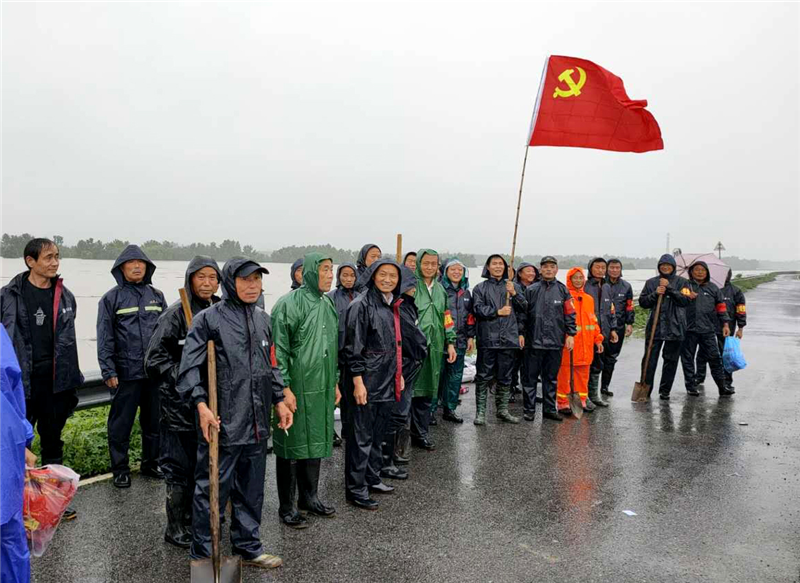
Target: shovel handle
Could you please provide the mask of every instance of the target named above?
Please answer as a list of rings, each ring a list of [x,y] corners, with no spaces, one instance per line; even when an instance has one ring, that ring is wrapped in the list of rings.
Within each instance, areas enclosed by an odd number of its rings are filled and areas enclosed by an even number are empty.
[[[191,326],[192,322],[192,314],[188,294],[185,288],[181,288],[178,290],[182,307],[187,324],[187,328]]]
[[[569,351],[570,373],[570,393],[574,395],[574,369],[573,350]]]
[[[218,432],[212,425],[209,429],[209,492],[210,514],[210,527],[212,543],[212,561],[215,582],[219,581],[221,561],[220,552],[220,530],[219,487]],[[215,419],[218,414],[217,383],[215,347],[213,340],[207,343],[208,357],[208,393],[209,407]]]
[[[642,368],[640,384],[644,384],[645,382],[647,368],[649,364],[650,357],[654,341],[655,334],[659,320],[663,297],[664,297],[662,293],[658,298],[654,314],[650,337],[648,341],[646,353]]]

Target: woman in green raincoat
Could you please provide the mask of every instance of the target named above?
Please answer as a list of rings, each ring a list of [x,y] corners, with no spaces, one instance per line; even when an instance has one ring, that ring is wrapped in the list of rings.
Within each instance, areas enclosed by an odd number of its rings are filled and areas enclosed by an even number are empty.
[[[332,300],[325,293],[330,290],[334,275],[332,260],[319,253],[308,253],[303,260],[303,285],[279,299],[272,311],[275,357],[285,383],[284,395],[287,406],[294,412],[296,422],[287,433],[273,425],[273,437],[278,491],[280,504],[279,515],[285,525],[295,528],[304,528],[309,525],[298,509],[320,516],[328,517],[335,513],[335,509],[323,504],[317,495],[321,458],[331,456],[334,427],[334,407],[340,398],[338,386],[338,315]],[[299,503],[295,506],[295,490],[299,491]]]

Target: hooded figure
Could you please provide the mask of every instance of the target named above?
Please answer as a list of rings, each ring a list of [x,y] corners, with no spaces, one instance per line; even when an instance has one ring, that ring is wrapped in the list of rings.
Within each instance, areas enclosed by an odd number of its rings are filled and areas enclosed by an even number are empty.
[[[431,249],[420,249],[417,255],[415,303],[419,313],[419,326],[427,338],[428,346],[428,355],[423,364],[414,388],[414,395],[412,403],[411,436],[413,444],[427,450],[432,450],[436,447],[429,438],[428,432],[431,416],[431,406],[433,398],[438,394],[443,354],[452,362],[456,357],[454,346],[456,342],[455,324],[449,311],[447,293],[438,279],[438,253]],[[427,257],[435,257],[437,263],[433,274],[429,273],[430,283],[425,282],[424,265]]]
[[[145,370],[145,354],[159,318],[167,306],[162,292],[151,285],[156,267],[137,245],[129,245],[118,257],[110,271],[118,284],[105,294],[99,302],[97,322],[97,345],[98,359],[103,379],[111,390],[112,400],[108,420],[108,438],[111,463],[115,487],[130,487],[130,473],[128,456],[130,437],[137,409],[141,408],[140,419],[142,443],[142,460],[140,473],[155,478],[164,479],[158,465],[159,449],[159,394],[156,383],[148,379]],[[134,261],[143,265],[143,275],[126,277],[125,270],[137,265]]]
[[[527,262],[521,262],[516,269],[514,277],[514,282],[522,287],[523,291],[530,285],[536,282],[542,280],[538,269],[535,265]],[[533,270],[534,276],[533,280],[530,283],[526,284],[523,281],[522,273],[526,268],[530,268]]]
[[[402,265],[411,270],[412,274],[416,270],[416,266],[417,254],[415,251],[409,251],[404,255]]]
[[[190,526],[194,478],[197,455],[197,431],[195,423],[195,410],[191,403],[180,396],[176,389],[176,382],[188,328],[182,304],[179,299],[168,307],[159,319],[149,343],[145,359],[145,369],[150,379],[157,384],[159,389],[161,438],[160,449],[160,466],[165,476],[167,526],[165,532],[165,540],[181,548],[189,548],[192,537],[186,527]],[[222,275],[215,260],[206,256],[196,256],[190,261],[185,274],[184,287],[188,296],[191,311],[193,316],[220,300],[214,294],[208,299],[204,299],[195,293],[192,279],[195,274],[206,268],[213,270],[213,276],[209,282],[210,289],[217,290]]]
[[[615,305],[613,301],[611,287],[606,281],[607,261],[600,256],[590,261],[587,268],[586,281],[584,291],[593,298],[596,316],[601,328],[601,332],[606,341],[604,348],[608,349],[609,344],[618,344],[617,323]],[[588,387],[589,395],[588,410],[593,410],[594,406],[607,407],[608,405],[602,398],[600,394],[600,382],[604,363],[604,359],[600,352],[596,351],[590,374]],[[602,265],[602,274],[597,276],[592,269],[597,265]]]
[[[357,270],[357,274],[356,291],[359,293],[363,292],[367,287],[366,283],[362,282],[362,276],[366,276],[369,269],[368,256],[372,249],[377,249],[379,259],[382,255],[381,248],[374,244],[365,244],[361,249],[358,256],[356,264]]]
[[[593,410],[587,408],[588,386],[590,369],[596,350],[602,350],[603,338],[596,315],[593,298],[584,291],[584,284],[579,288],[574,285],[572,277],[579,273],[583,278],[583,269],[574,266],[567,274],[566,283],[575,307],[576,329],[577,333],[574,338],[574,346],[572,350],[574,389],[579,395],[585,411]],[[565,347],[562,352],[561,364],[558,375],[556,404],[559,412],[563,415],[571,415],[569,402],[570,384],[570,351]]]
[[[332,259],[315,252],[305,255],[303,266],[303,283],[301,287],[280,298],[272,310],[272,318],[276,360],[285,384],[284,398],[296,400],[293,425],[288,435],[274,426],[274,452],[276,456],[276,477],[280,502],[279,515],[285,525],[296,528],[303,528],[309,525],[298,509],[324,517],[335,515],[335,509],[324,504],[317,498],[321,459],[331,457],[334,431],[334,408],[339,399],[338,380],[338,314],[332,298],[325,293],[330,287],[332,272]],[[328,280],[321,286],[320,269],[327,270]],[[295,492],[299,490],[299,503],[295,506]]]
[[[357,507],[369,510],[376,510],[379,504],[368,495],[372,492],[387,493],[394,489],[381,481],[380,472],[383,463],[381,445],[394,403],[400,400],[404,386],[402,364],[402,334],[400,312],[401,271],[397,263],[388,259],[379,259],[373,263],[360,279],[366,290],[352,302],[346,311],[346,328],[343,359],[346,367],[343,395],[348,401],[348,415],[345,455],[345,484],[347,501]],[[385,289],[392,281],[392,277],[396,278],[393,289]]]
[[[291,266],[290,276],[291,280],[291,290],[294,290],[300,288],[303,282],[297,279],[296,272],[302,268],[304,263],[304,259],[300,258],[295,261]]]
[[[706,263],[702,261],[696,261],[689,268],[691,290],[696,294],[694,301],[686,308],[687,322],[687,331],[681,349],[681,361],[687,393],[693,396],[699,396],[695,375],[695,360],[698,350],[711,369],[712,377],[717,385],[720,397],[728,397],[735,391],[727,388],[721,354],[716,337],[717,331],[722,328],[723,338],[730,334],[727,309],[721,290],[710,280],[710,272]],[[704,271],[703,275],[698,276],[697,271]]]
[[[646,366],[645,383],[652,388],[659,357],[663,350],[663,366],[659,389],[659,393],[662,399],[668,401],[677,368],[682,344],[686,330],[686,309],[693,300],[689,282],[675,273],[677,263],[672,255],[664,253],[659,260],[657,268],[657,276],[647,280],[639,298],[640,307],[651,310],[647,323],[645,345],[649,343],[658,296],[663,295],[662,305],[656,328],[650,360]],[[663,293],[658,292],[664,282]],[[642,367],[646,365],[643,358]]]
[[[541,280],[541,276],[538,269],[535,265],[527,262],[521,262],[516,271],[513,280],[521,289],[523,293],[526,288]],[[516,354],[512,371],[512,376],[509,403],[516,402],[516,395],[522,392],[520,385],[520,375],[525,379],[524,363],[525,361],[523,357],[524,350],[520,349]],[[534,276],[533,279],[529,284],[524,283],[522,273],[526,268],[532,268]]]
[[[291,427],[292,415],[283,402],[283,381],[279,370],[270,357],[273,347],[270,317],[255,303],[244,301],[237,290],[237,281],[241,280],[243,289],[257,273],[269,273],[256,262],[244,257],[233,257],[226,262],[222,271],[223,300],[198,313],[194,319],[184,346],[177,382],[177,392],[197,409],[202,435],[199,436],[193,505],[191,558],[196,559],[210,557],[211,551],[209,492],[209,448],[205,433],[209,431],[208,384],[207,373],[208,341],[215,344],[218,410],[221,421],[219,430],[219,504],[223,509],[229,499],[232,503],[231,542],[233,552],[241,556],[247,564],[268,568],[279,566],[282,559],[265,553],[259,535],[263,505],[270,409],[273,405],[284,428]]]
[[[336,288],[327,294],[333,301],[337,311],[338,317],[338,345],[340,349],[339,354],[340,359],[342,355],[341,348],[344,344],[345,328],[345,313],[348,306],[358,296],[357,287],[357,267],[354,263],[344,262],[337,268],[336,277]],[[345,286],[342,280],[342,274],[345,269],[352,271],[353,276],[353,280],[349,287]],[[346,410],[346,399],[341,399],[339,405],[341,416],[341,422],[343,426],[346,422],[347,415]],[[342,440],[334,427],[333,446],[341,446]],[[340,361],[339,366],[340,375],[344,370],[344,364]]]
[[[486,404],[489,387],[493,380],[497,383],[495,400],[497,417],[505,422],[518,423],[520,419],[511,415],[508,410],[511,380],[516,353],[523,347],[524,317],[527,305],[522,288],[508,281],[508,264],[501,255],[495,254],[487,258],[482,274],[485,280],[477,285],[473,292],[473,311],[476,321],[476,331],[478,350],[476,369],[476,425],[485,425]],[[501,274],[495,261],[495,268],[492,268],[493,258],[502,261],[503,268]],[[497,270],[494,275],[492,269]]]
[[[624,339],[632,333],[635,317],[632,286],[622,278],[622,262],[618,259],[613,258],[608,261],[609,273],[612,266],[618,265],[620,272],[618,277],[612,278],[608,272],[605,279],[610,289],[617,325],[615,329],[618,339],[616,343],[607,342],[604,344],[603,363],[601,378],[601,396],[613,396],[610,385],[617,359],[621,351]]]
[[[33,428],[26,418],[25,401],[25,392],[22,380],[22,372],[15,355],[13,346],[4,326],[0,326],[0,457],[2,464],[0,475],[0,529],[0,579],[4,583],[30,583],[30,557],[25,526],[23,520],[23,494],[25,479],[26,449],[30,447],[34,438]]]

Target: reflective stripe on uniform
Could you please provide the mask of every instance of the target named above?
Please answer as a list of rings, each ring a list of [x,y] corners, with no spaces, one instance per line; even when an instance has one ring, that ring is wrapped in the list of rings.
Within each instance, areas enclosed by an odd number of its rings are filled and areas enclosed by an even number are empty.
[[[116,310],[116,314],[120,315],[124,314],[135,313],[139,310],[138,306],[135,307],[123,308]]]
[[[162,311],[162,307],[158,306],[146,306],[145,309],[145,311],[156,311],[160,312]]]

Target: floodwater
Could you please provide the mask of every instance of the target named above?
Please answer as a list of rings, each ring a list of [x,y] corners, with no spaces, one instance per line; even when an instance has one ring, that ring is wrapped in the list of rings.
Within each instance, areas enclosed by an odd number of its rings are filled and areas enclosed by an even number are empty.
[[[80,364],[84,372],[98,369],[96,350],[96,331],[97,305],[103,294],[116,284],[110,272],[114,262],[109,260],[62,259],[60,273],[66,285],[76,297],[78,306],[76,326]],[[152,283],[163,292],[168,303],[178,300],[178,290],[183,284],[187,261],[159,261]],[[264,263],[271,274],[264,277],[264,295],[268,312],[280,297],[290,290],[290,264],[278,263]],[[25,269],[22,259],[1,258],[0,263],[0,285],[4,285],[19,272]],[[631,283],[634,293],[638,294],[647,279],[655,275],[655,270],[630,270],[623,273],[624,278]],[[471,288],[480,283],[482,268],[469,268],[469,275]],[[564,265],[557,276],[563,282],[569,267]],[[760,273],[758,271],[742,272],[743,276]]]

